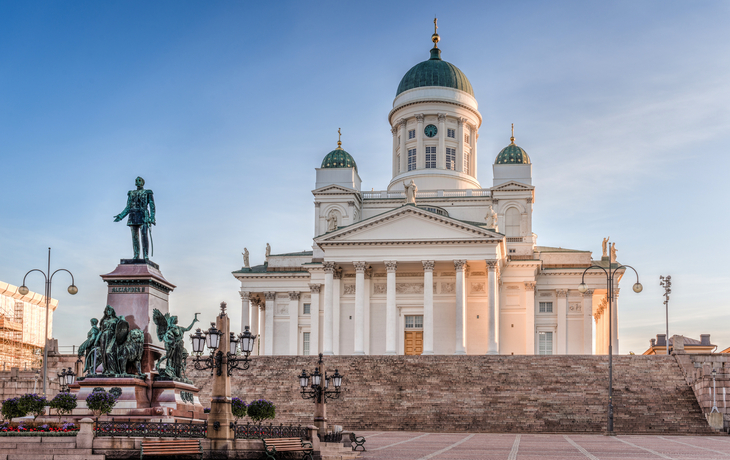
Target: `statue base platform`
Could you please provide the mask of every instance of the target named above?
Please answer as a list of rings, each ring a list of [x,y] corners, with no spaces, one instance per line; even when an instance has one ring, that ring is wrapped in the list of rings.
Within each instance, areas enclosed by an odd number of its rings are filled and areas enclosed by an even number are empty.
[[[91,411],[87,408],[85,400],[92,393],[95,388],[102,388],[108,392],[121,392],[113,409],[109,416],[134,419],[159,419],[166,422],[171,422],[175,420],[207,420],[207,415],[198,397],[199,389],[192,385],[180,382],[170,381],[160,381],[154,382],[148,379],[129,377],[109,377],[91,376],[79,381],[70,386],[70,392],[77,395],[78,406],[72,413],[73,417],[82,416],[92,416]]]

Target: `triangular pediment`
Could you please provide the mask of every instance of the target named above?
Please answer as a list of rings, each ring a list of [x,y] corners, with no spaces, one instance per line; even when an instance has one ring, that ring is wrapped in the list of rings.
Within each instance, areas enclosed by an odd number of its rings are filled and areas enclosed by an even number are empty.
[[[313,195],[328,194],[351,194],[355,193],[355,194],[359,193],[357,190],[333,184],[334,185],[328,185],[312,191]]]
[[[386,243],[399,242],[408,243],[457,241],[462,242],[474,241],[499,243],[502,239],[503,235],[472,224],[436,214],[410,205],[406,205],[357,223],[323,235],[314,240],[321,245],[348,243]]]
[[[534,190],[534,186],[529,185],[515,181],[510,181],[491,188],[492,191],[523,191]]]

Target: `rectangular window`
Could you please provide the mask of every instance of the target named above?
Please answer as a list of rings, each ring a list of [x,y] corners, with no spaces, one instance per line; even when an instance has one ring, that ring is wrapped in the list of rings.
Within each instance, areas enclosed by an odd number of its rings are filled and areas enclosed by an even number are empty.
[[[553,355],[553,332],[538,332],[538,355]]]
[[[464,138],[464,142],[467,144],[471,143],[470,142],[470,138],[468,134],[465,134]]]
[[[309,303],[304,303],[303,306],[303,313],[304,315],[308,315],[311,314],[311,304]]]
[[[305,355],[309,355],[310,353],[310,332],[303,332],[302,335],[302,354]]]
[[[539,302],[539,313],[553,313],[553,302]]]
[[[447,137],[450,138],[455,138],[455,129],[447,129]]]
[[[415,130],[409,130],[408,133],[408,139],[414,139],[415,137]]]
[[[470,174],[470,156],[468,152],[465,152],[464,155],[464,161],[463,172],[466,174]]]
[[[456,149],[452,148],[446,148],[446,169],[453,170],[455,170],[455,163]]]
[[[409,148],[408,153],[407,162],[408,160],[407,169],[408,171],[415,170],[416,168],[416,164],[417,154],[416,149],[410,149]]]
[[[405,329],[423,329],[423,315],[405,315]]]
[[[426,168],[427,168],[431,169],[436,168],[436,147],[434,146],[432,147],[426,147]]]

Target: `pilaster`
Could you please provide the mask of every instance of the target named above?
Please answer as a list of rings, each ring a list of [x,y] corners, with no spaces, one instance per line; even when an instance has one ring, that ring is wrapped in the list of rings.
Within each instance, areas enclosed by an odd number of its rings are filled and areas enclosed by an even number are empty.
[[[536,333],[535,328],[535,318],[536,314],[535,303],[535,282],[524,282],[525,290],[525,350],[525,354],[530,355],[535,354],[535,337]]]
[[[276,292],[265,292],[265,321],[264,330],[265,328],[264,345],[265,355],[270,356],[274,355],[274,316],[275,306]]]
[[[466,260],[455,260],[454,263],[456,274],[456,284],[455,288],[456,294],[456,343],[455,354],[466,354],[466,301],[465,276]]]
[[[289,355],[298,355],[298,340],[299,328],[298,319],[300,292],[296,291],[289,291],[289,299],[290,299],[288,307],[289,311]]]
[[[416,169],[425,169],[425,160],[424,137],[424,114],[416,114],[417,126],[416,130],[417,150],[417,162]]]
[[[563,355],[567,353],[567,292],[564,290],[557,290],[557,354]]]
[[[320,349],[319,345],[320,339],[319,329],[320,309],[320,293],[322,285],[317,283],[310,283],[309,286],[311,299],[310,308],[310,355],[317,356]]]
[[[367,265],[366,262],[353,262],[356,272],[355,297],[355,305],[354,344],[354,355],[364,355],[364,310],[365,284],[364,280],[365,270]]]
[[[428,261],[422,261],[424,272],[424,296],[423,301],[424,305],[423,328],[423,349],[422,354],[426,355],[430,355],[434,354],[434,331],[433,292],[433,272],[435,263],[432,259]]]

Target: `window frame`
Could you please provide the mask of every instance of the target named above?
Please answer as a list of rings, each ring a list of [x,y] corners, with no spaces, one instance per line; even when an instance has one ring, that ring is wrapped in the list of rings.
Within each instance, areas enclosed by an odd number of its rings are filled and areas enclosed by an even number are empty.
[[[456,158],[456,148],[451,148],[447,147],[446,150],[445,154],[446,164],[446,169],[449,170],[455,170],[456,168],[455,160]]]
[[[416,130],[414,129],[410,130],[408,130],[408,140],[415,139],[416,137]]]
[[[426,146],[425,161],[425,165],[426,169],[436,169],[436,158],[437,146]]]
[[[553,314],[554,312],[554,303],[551,299],[551,301],[538,301],[538,313],[543,314]],[[544,312],[543,310],[543,306],[545,307]],[[549,311],[548,309],[549,306]]]
[[[407,164],[407,171],[417,170],[417,150],[418,149],[414,148],[412,149],[408,149]]]
[[[456,129],[452,128],[447,128],[447,138],[450,138],[455,139],[456,131]]]

